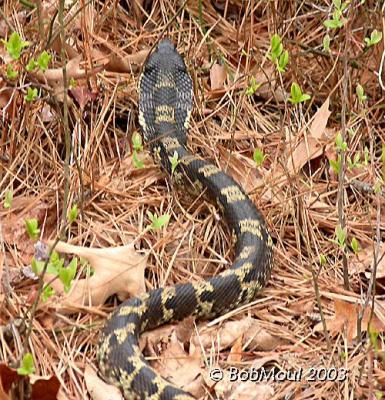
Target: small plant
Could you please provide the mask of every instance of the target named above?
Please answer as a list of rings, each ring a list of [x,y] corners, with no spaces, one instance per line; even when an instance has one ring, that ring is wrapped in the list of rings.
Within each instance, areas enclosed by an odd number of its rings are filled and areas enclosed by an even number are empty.
[[[341,169],[342,159],[341,155],[339,154],[336,161],[331,159],[329,161],[330,165],[334,172],[338,175]]]
[[[4,200],[3,205],[5,209],[10,209],[12,205],[13,198],[13,194],[12,190],[7,190],[5,194],[5,196]]]
[[[341,132],[338,132],[337,136],[336,134],[335,144],[336,142],[336,147],[339,151],[343,152],[347,150],[347,145],[346,141],[343,140]]]
[[[33,218],[25,220],[26,230],[28,235],[31,239],[36,240],[39,236],[40,230],[38,227],[38,222],[36,218]]]
[[[362,165],[360,161],[360,153],[356,152],[353,159],[353,161],[349,155],[347,158],[348,169],[351,170],[355,168],[360,168]]]
[[[17,373],[20,375],[25,376],[33,374],[35,371],[34,362],[33,357],[31,353],[26,353],[23,358],[21,362],[21,366],[17,369]]]
[[[68,214],[68,221],[70,224],[74,222],[77,218],[78,214],[78,209],[76,204],[74,204]]]
[[[291,88],[291,96],[288,100],[293,104],[298,104],[305,101],[309,100],[311,98],[310,95],[303,93],[300,87],[297,83],[292,83]]]
[[[326,34],[323,39],[323,47],[324,51],[330,53],[330,36],[327,34]]]
[[[364,38],[367,48],[368,47],[372,46],[380,42],[382,38],[382,32],[380,32],[375,29],[371,33],[370,38],[368,37]]]
[[[8,64],[7,67],[6,74],[7,78],[11,80],[17,78],[18,74],[18,71],[14,69],[12,64]]]
[[[357,84],[356,89],[356,94],[358,98],[358,99],[361,103],[365,101],[367,98],[367,96],[365,95],[363,87],[359,84]]]
[[[340,28],[345,24],[346,20],[346,19],[342,18],[342,15],[344,11],[347,7],[350,1],[346,1],[342,3],[341,0],[333,0],[334,10],[333,15],[332,13],[332,18],[333,19],[324,21],[324,26],[330,29],[336,29]]]
[[[17,32],[13,32],[10,36],[8,40],[9,41],[6,41],[2,39],[1,41],[4,45],[8,53],[11,57],[12,59],[17,60],[20,58],[21,53],[24,48],[29,46],[29,42],[22,40],[20,36]]]
[[[253,159],[257,167],[261,166],[263,163],[266,157],[261,149],[256,148],[253,153]]]
[[[271,48],[270,52],[269,57],[272,62],[276,64],[278,71],[282,73],[286,71],[285,70],[289,60],[289,52],[286,50],[284,51],[282,43],[281,38],[278,34],[274,34],[271,39]]]
[[[64,287],[64,292],[68,293],[71,287],[72,282],[76,274],[77,270],[77,258],[73,258],[66,268],[64,265],[64,258],[60,257],[56,251],[53,251],[47,265],[46,273],[51,275],[58,276]],[[35,275],[39,275],[42,273],[45,263],[44,261],[38,261],[34,258],[32,258],[31,263],[31,268]],[[49,289],[46,290],[49,291]]]
[[[149,211],[147,211],[147,215],[149,218],[151,222],[151,225],[149,225],[149,228],[154,230],[158,230],[169,222],[170,216],[167,214],[160,215],[159,218],[155,212],[154,214]]]
[[[251,96],[255,94],[255,93],[259,88],[262,85],[258,83],[257,84],[256,78],[252,76],[249,81],[248,87],[246,89],[245,93],[247,96]]]
[[[27,92],[27,96],[26,94],[25,99],[27,102],[31,102],[35,100],[38,96],[38,89],[36,88],[28,87]]]
[[[342,250],[345,248],[346,240],[346,229],[341,228],[341,226],[337,226],[335,230],[336,238],[337,238],[337,242],[339,246]]]
[[[140,169],[144,167],[144,165],[143,161],[139,160],[138,156],[138,152],[144,151],[143,150],[142,138],[138,132],[134,132],[132,136],[133,152],[133,163],[135,168]]]
[[[45,302],[51,297],[55,294],[55,290],[48,284],[46,285],[45,285],[43,290],[42,293],[41,298],[43,302]]]
[[[37,64],[39,67],[43,72],[47,70],[48,69],[48,65],[52,57],[47,51],[43,51],[40,55],[37,60]]]
[[[67,293],[70,291],[72,282],[76,274],[77,268],[77,258],[73,258],[67,267],[63,267],[59,269],[58,274],[60,280],[63,284],[65,293]]]
[[[169,158],[171,165],[171,174],[173,174],[176,168],[180,161],[178,158],[178,154],[175,150],[173,156],[169,156]]]
[[[358,253],[360,249],[359,243],[357,239],[354,236],[351,241],[351,247],[354,253],[357,254],[358,254]]]
[[[326,264],[327,261],[325,256],[324,254],[320,254],[319,257],[319,262],[321,266],[327,265]]]

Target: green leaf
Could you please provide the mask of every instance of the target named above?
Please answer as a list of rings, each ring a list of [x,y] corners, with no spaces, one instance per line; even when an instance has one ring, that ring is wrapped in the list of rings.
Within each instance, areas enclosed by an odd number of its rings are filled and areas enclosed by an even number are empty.
[[[326,34],[323,39],[323,47],[324,51],[329,52],[330,52],[330,36],[327,34]]]
[[[342,229],[341,226],[337,226],[335,230],[336,235],[338,243],[341,248],[344,248],[346,240],[346,229]]]
[[[365,44],[366,42],[367,47],[369,47],[376,44],[381,41],[382,37],[382,32],[380,32],[375,29],[376,30],[373,30],[369,39],[368,37],[364,38]]]
[[[33,218],[25,220],[25,222],[27,233],[30,238],[34,240],[38,238],[40,231],[40,230],[38,227],[38,222],[36,218]]]
[[[246,89],[245,94],[248,96],[252,96],[258,89],[261,85],[262,84],[257,83],[256,78],[252,76],[249,81],[248,87]]]
[[[21,38],[17,32],[13,32],[9,38],[8,41],[2,40],[3,45],[4,44],[7,51],[10,56],[15,60],[19,59],[23,48],[28,47],[29,43],[21,39]]]
[[[31,268],[34,274],[38,276],[42,273],[45,263],[44,261],[39,261],[37,260],[33,257],[31,261]],[[57,266],[50,261],[49,261],[47,265],[46,273],[49,274],[56,276],[58,275],[58,271]],[[63,258],[63,262],[64,264],[64,260]]]
[[[147,211],[147,214],[151,222],[150,228],[154,230],[155,230],[159,229],[165,225],[169,222],[170,217],[168,214],[164,214],[158,217],[156,213],[153,214],[149,211]]]
[[[47,70],[48,66],[49,63],[52,57],[48,52],[44,50],[40,55],[37,60],[37,63],[39,67],[43,72]]]
[[[138,158],[137,151],[135,150],[133,150],[133,163],[135,168],[139,169],[144,168],[144,162]]]
[[[328,20],[324,21],[324,26],[330,29],[334,29],[341,28],[344,24],[341,20],[335,19],[331,19],[333,20]]]
[[[355,254],[357,254],[359,252],[360,248],[358,241],[354,236],[351,241],[351,247]]]
[[[347,149],[347,143],[343,140],[341,132],[338,132],[338,133],[335,140],[336,146],[338,150],[342,151],[346,151]]]
[[[341,155],[339,155],[337,160],[329,160],[330,165],[336,174],[339,174],[341,166]]]
[[[359,100],[361,102],[365,101],[367,98],[367,96],[365,95],[363,87],[359,84],[357,84],[356,89],[356,93]]]
[[[327,261],[325,256],[324,254],[320,254],[319,257],[319,261],[321,266],[325,265]]]
[[[21,362],[21,366],[17,369],[17,373],[20,375],[26,376],[34,373],[35,371],[34,362],[33,357],[31,353],[26,353],[23,358]]]
[[[35,100],[37,98],[38,94],[38,89],[36,88],[28,87],[27,91],[27,95],[25,96],[25,100],[29,102],[31,102]]]
[[[69,88],[72,89],[76,87],[77,85],[77,84],[76,80],[72,77],[71,76],[69,83]]]
[[[178,154],[175,150],[173,156],[169,156],[169,158],[171,165],[171,173],[173,174],[176,168],[179,163],[178,156]]]
[[[70,263],[66,268],[64,267],[59,270],[59,278],[60,280],[63,284],[65,293],[67,293],[70,291],[71,287],[72,280],[73,280],[76,274],[77,268],[77,258],[73,258]]]
[[[279,72],[284,73],[289,60],[289,53],[286,49],[279,57],[277,68]]]
[[[5,198],[3,204],[4,208],[6,209],[10,209],[12,205],[13,197],[13,191],[11,190],[7,190],[5,194]]]
[[[18,71],[14,69],[12,64],[8,64],[7,66],[6,75],[8,79],[15,79],[18,75]]]
[[[274,34],[271,39],[271,51],[270,58],[272,62],[275,62],[281,54],[283,50],[283,45],[282,45],[280,36],[278,34]]]
[[[140,134],[139,133],[135,131],[132,136],[132,139],[133,149],[139,152],[143,150],[142,138]]]
[[[333,0],[333,5],[334,3],[335,8],[340,9],[341,9],[341,0]]]
[[[303,94],[301,89],[299,85],[296,83],[292,83],[291,88],[291,96],[289,99],[289,101],[293,104],[297,104],[306,101],[310,99],[310,95],[306,94]]]
[[[55,294],[55,290],[48,284],[46,286],[45,284],[43,291],[42,290],[42,295],[41,297],[43,302],[47,301],[51,296]]]
[[[76,219],[78,215],[78,209],[76,204],[74,204],[69,212],[68,217],[68,221],[69,223],[73,223]]]
[[[30,59],[26,67],[26,70],[29,72],[33,71],[38,65],[34,59],[32,59],[34,58]]]
[[[261,166],[263,163],[266,157],[263,152],[263,151],[257,148],[256,148],[253,153],[253,159],[257,167]]]

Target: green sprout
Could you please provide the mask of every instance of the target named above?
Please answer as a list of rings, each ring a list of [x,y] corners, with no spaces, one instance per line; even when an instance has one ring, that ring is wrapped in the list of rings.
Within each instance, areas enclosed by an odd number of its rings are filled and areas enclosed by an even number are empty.
[[[12,59],[16,60],[20,58],[21,53],[23,49],[24,48],[29,46],[29,42],[22,40],[20,36],[17,32],[13,32],[10,36],[8,40],[9,41],[6,41],[2,39],[1,41],[4,45],[8,53],[11,57]]]
[[[311,98],[310,95],[306,94],[307,93],[302,93],[302,91],[300,87],[297,83],[292,83],[291,88],[291,96],[289,99],[289,100],[292,104],[296,104],[307,101],[308,100]]]
[[[149,218],[151,222],[151,225],[149,225],[149,228],[154,230],[158,230],[169,222],[170,216],[167,214],[160,215],[159,218],[155,212],[154,214],[149,211],[147,211],[147,215]]]

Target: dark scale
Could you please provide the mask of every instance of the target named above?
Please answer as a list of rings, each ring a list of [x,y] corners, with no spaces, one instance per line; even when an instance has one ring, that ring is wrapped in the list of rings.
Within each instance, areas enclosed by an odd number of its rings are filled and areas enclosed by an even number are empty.
[[[161,167],[171,175],[171,164],[169,158],[176,151],[179,162],[175,172],[183,176],[182,185],[198,185],[197,191],[204,190],[213,202],[221,205],[227,223],[236,236],[236,256],[231,270],[211,278],[207,282],[178,284],[174,289],[156,289],[138,299],[132,299],[124,302],[107,322],[103,330],[99,345],[99,361],[100,369],[106,380],[118,386],[122,391],[126,399],[134,398],[160,400],[184,400],[193,399],[191,395],[173,386],[147,365],[139,350],[138,343],[139,332],[143,329],[153,328],[170,320],[179,320],[190,315],[196,315],[202,318],[213,317],[230,310],[251,299],[265,284],[270,275],[272,264],[272,242],[267,232],[264,220],[250,199],[233,179],[205,161],[197,158],[188,151],[186,134],[192,107],[192,82],[182,58],[178,53],[170,40],[163,39],[145,63],[139,86],[139,119],[144,139],[155,158],[159,158]],[[124,335],[124,326],[132,333]]]

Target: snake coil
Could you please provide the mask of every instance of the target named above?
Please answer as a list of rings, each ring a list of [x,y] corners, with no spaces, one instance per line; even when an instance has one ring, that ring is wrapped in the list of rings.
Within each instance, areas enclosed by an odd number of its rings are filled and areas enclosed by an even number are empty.
[[[189,120],[192,108],[193,89],[192,82],[182,58],[170,40],[164,38],[146,62],[139,84],[139,119],[145,142],[149,145],[154,157],[168,173],[174,181],[183,187],[192,188],[200,192],[204,191],[212,201],[217,203],[223,212],[236,240],[235,259],[231,268],[206,280],[156,289],[124,302],[109,316],[100,337],[98,355],[100,371],[106,380],[120,388],[125,399],[170,400],[185,400],[194,398],[189,394],[174,386],[148,365],[138,346],[139,333],[173,320],[180,320],[191,315],[200,318],[212,318],[243,304],[250,302],[269,279],[272,263],[272,250],[273,244],[262,217],[252,202],[235,181],[215,166],[188,152],[186,145]],[[172,156],[177,159],[176,167],[170,160]]]

